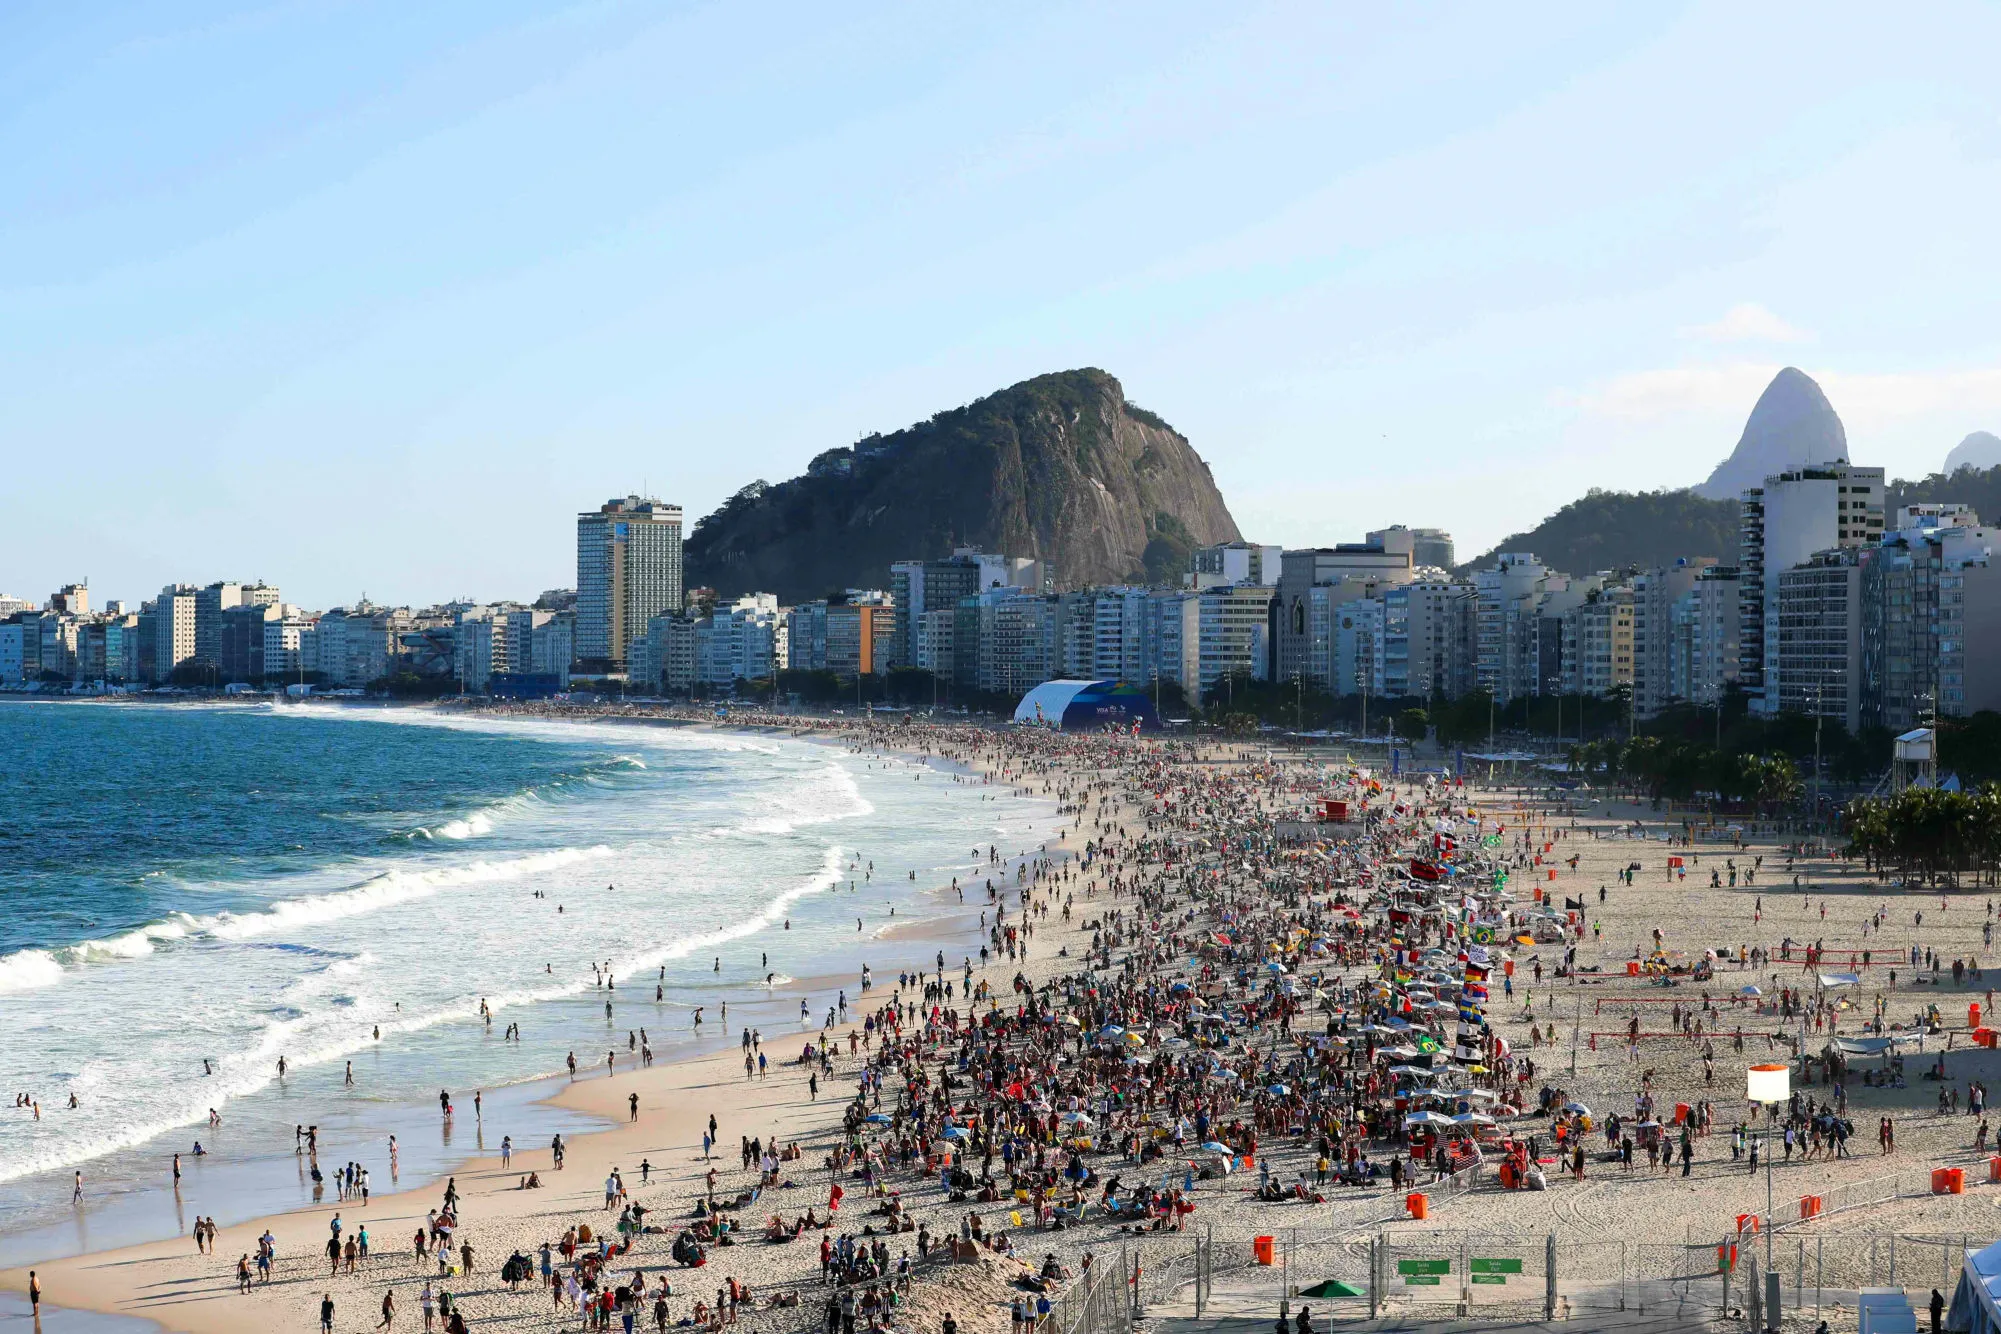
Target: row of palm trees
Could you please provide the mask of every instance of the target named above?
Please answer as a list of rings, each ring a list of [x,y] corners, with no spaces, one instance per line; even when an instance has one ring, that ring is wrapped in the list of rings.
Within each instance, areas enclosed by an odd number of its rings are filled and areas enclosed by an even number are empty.
[[[1972,792],[1913,787],[1887,799],[1859,798],[1848,805],[1845,819],[1851,854],[1865,859],[1872,869],[1902,878],[1907,883],[1959,886],[1962,876],[1971,875],[1977,884],[1995,884],[2001,868],[2001,789],[1991,785]]]
[[[1659,799],[1690,801],[1704,796],[1773,813],[1798,800],[1803,788],[1796,764],[1786,756],[1731,752],[1685,740],[1639,735],[1628,740],[1608,739],[1573,746],[1567,755],[1572,772],[1591,782],[1611,785]]]

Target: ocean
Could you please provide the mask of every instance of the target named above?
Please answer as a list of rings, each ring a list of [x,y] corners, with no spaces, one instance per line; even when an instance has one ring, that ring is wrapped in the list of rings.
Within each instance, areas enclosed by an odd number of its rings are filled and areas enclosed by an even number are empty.
[[[15,1259],[180,1232],[194,1213],[237,1219],[307,1201],[312,1189],[293,1151],[295,1126],[319,1126],[323,1160],[363,1162],[388,1190],[387,1134],[397,1133],[404,1185],[510,1133],[522,1145],[583,1128],[540,1103],[528,1083],[560,1070],[571,1051],[587,1069],[645,1034],[659,1059],[735,1041],[740,1022],[757,1024],[774,1059],[818,1030],[838,988],[854,1000],[863,961],[880,981],[935,963],[934,944],[878,938],[887,926],[951,912],[940,885],[984,882],[988,846],[1019,855],[1054,835],[1050,804],[1010,798],[945,768],[786,738],[631,723],[479,718],[424,709],[7,703],[0,707],[0,1225]],[[178,1197],[163,1188],[175,1152],[189,1174]],[[459,1104],[456,1131],[437,1114],[441,1089]],[[85,1206],[69,1204],[73,1172],[85,1173]],[[483,1091],[484,1114],[464,1116],[474,1090]]]

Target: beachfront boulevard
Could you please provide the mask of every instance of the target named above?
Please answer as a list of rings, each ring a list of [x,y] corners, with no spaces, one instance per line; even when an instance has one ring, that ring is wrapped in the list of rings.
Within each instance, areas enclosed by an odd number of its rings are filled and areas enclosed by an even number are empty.
[[[556,1101],[609,1127],[467,1161],[437,1186],[339,1200],[177,1241],[37,1265],[46,1300],[204,1331],[467,1327],[878,1331],[1124,1331],[1140,1316],[1199,1328],[1227,1318],[1306,1330],[1376,1317],[1497,1322],[1567,1316],[1589,1327],[1705,1328],[1731,1311],[1767,1317],[1765,1277],[1776,1271],[1787,1327],[1853,1329],[1862,1289],[1954,1292],[1966,1253],[1992,1241],[1997,1169],[1984,1100],[1997,1071],[1986,969],[1994,905],[1984,890],[1904,890],[1855,861],[1751,820],[1725,823],[1598,793],[1471,782],[1442,771],[1393,777],[1336,754],[1240,742],[746,715],[731,724],[959,764],[995,798],[1054,801],[1063,831],[1031,848],[988,847],[958,926],[886,936],[865,977],[842,979],[843,1012],[743,1030],[722,1015],[725,1042],[687,1060],[577,1068]]]

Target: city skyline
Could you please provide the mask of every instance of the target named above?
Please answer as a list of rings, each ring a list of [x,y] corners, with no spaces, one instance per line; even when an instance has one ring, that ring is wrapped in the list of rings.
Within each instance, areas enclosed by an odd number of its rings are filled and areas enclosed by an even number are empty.
[[[13,314],[1,363],[13,517],[0,531],[0,584],[23,595],[88,576],[105,595],[136,601],[168,578],[263,577],[313,605],[511,595],[570,582],[566,533],[531,517],[636,489],[672,496],[694,521],[749,479],[793,476],[820,450],[913,422],[1039,372],[1098,364],[1191,438],[1248,534],[1296,547],[1392,521],[1449,528],[1470,555],[1596,486],[1691,486],[1727,453],[1760,386],[1784,363],[1812,373],[1849,424],[1856,454],[1922,476],[1968,431],[2001,428],[2001,350],[1984,317],[1998,297],[1983,221],[2001,199],[1985,54],[2001,31],[1991,8],[1946,5],[1884,22],[1867,9],[1454,12],[1360,16],[1304,7],[1097,9],[791,11],[774,22],[724,10],[446,4],[317,11],[217,4],[192,20],[134,7],[8,14],[0,139],[10,161],[0,294]],[[89,461],[90,506],[67,507],[80,462]]]

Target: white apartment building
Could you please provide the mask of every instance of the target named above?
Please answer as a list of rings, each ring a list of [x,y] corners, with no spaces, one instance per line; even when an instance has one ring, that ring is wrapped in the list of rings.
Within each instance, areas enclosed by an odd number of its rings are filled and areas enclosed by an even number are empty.
[[[311,633],[316,620],[293,606],[283,606],[279,617],[265,620],[263,627],[263,661],[266,676],[287,676],[296,680],[307,670],[316,670],[304,664],[301,655],[304,638]]]
[[[153,624],[155,635],[153,658],[154,681],[164,682],[170,679],[175,669],[197,657],[197,598],[200,590],[185,584],[171,584],[164,587],[154,602]]]
[[[1858,548],[1880,540],[1884,531],[1884,470],[1836,462],[1770,475],[1760,487],[1745,491],[1740,502],[1740,680],[1752,697],[1752,708],[1769,714],[1783,707],[1777,680],[1778,628],[1777,587],[1782,574],[1829,550]]]
[[[1384,618],[1383,694],[1395,697],[1454,697],[1472,690],[1475,677],[1476,594],[1470,586],[1447,581],[1427,580],[1385,590],[1380,596]]]

